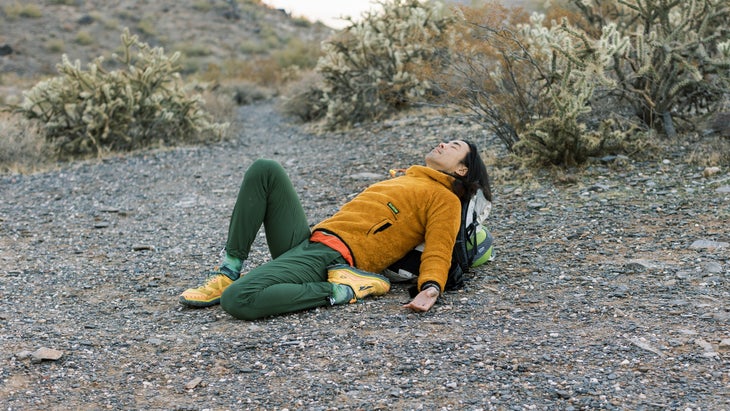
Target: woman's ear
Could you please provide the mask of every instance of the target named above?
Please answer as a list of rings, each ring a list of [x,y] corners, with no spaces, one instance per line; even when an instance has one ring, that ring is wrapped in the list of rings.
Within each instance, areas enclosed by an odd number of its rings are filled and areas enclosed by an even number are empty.
[[[455,173],[462,177],[464,177],[467,175],[468,171],[468,167],[462,164],[461,164],[456,168]]]

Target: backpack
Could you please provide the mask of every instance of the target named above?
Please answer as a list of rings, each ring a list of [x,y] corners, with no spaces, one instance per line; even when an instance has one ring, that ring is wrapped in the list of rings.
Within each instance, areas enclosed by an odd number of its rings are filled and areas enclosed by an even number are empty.
[[[488,216],[491,209],[491,204],[486,198],[481,190],[469,199],[461,202],[461,223],[457,235],[452,255],[452,260],[444,290],[448,291],[461,289],[464,285],[465,276],[471,268],[482,264],[492,259],[493,241],[491,234],[483,224]],[[410,281],[418,277],[420,266],[420,259],[424,243],[409,252],[402,258],[387,268],[383,273],[387,277],[394,282]],[[412,297],[419,292],[413,286],[410,291]]]

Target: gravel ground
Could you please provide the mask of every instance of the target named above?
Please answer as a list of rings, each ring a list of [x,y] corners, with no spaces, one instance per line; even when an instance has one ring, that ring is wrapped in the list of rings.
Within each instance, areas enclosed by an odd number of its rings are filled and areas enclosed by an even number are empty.
[[[422,155],[441,138],[466,137],[491,146],[490,155],[500,157],[499,145],[471,127],[452,120],[416,114],[348,133],[317,136],[277,115],[272,103],[242,108],[233,143],[165,150],[69,165],[44,174],[0,176],[0,331],[0,405],[1,409],[300,410],[521,410],[525,409],[730,410],[730,191],[727,170],[704,178],[703,169],[684,163],[681,149],[662,162],[641,162],[622,157],[601,159],[579,174],[557,179],[539,175],[511,179],[504,170],[494,170],[495,202],[490,222],[496,241],[496,260],[476,270],[463,291],[446,294],[430,312],[416,315],[399,307],[408,299],[405,285],[395,285],[387,296],[344,307],[325,308],[252,322],[236,321],[218,308],[188,309],[177,304],[179,292],[204,280],[204,271],[217,263],[241,177],[249,164],[260,156],[279,160],[290,173],[313,224],[328,215],[367,184],[387,175],[387,169],[422,162]],[[269,258],[261,238],[245,266],[256,265]]]

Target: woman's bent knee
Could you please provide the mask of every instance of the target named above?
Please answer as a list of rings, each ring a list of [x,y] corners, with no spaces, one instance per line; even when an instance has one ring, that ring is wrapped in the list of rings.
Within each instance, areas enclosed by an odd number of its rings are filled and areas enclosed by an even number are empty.
[[[251,321],[263,317],[257,312],[259,311],[250,305],[249,300],[234,288],[235,282],[225,290],[221,296],[220,302],[221,308],[229,314],[238,319]]]
[[[280,163],[274,160],[266,159],[257,159],[252,163],[246,171],[245,175],[249,177],[257,177],[273,175],[285,173],[283,168]]]

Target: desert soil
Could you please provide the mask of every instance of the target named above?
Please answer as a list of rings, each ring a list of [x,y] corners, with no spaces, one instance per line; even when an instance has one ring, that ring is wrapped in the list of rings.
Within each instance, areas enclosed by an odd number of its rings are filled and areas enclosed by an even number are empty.
[[[730,410],[730,180],[726,169],[714,175],[684,161],[690,147],[677,147],[657,162],[617,156],[598,159],[579,172],[558,178],[537,172],[528,177],[502,168],[500,144],[470,125],[439,116],[413,114],[345,133],[316,134],[276,113],[274,102],[240,108],[232,141],[204,146],[167,149],[65,165],[41,174],[0,176],[0,408],[8,410],[59,409],[232,410]],[[219,259],[230,214],[243,173],[255,158],[278,159],[290,174],[313,224],[329,215],[361,189],[386,175],[388,169],[418,163],[436,141],[466,137],[482,145],[492,167],[495,201],[489,224],[496,241],[495,260],[473,271],[465,289],[446,294],[429,313],[416,314],[400,307],[408,298],[405,285],[395,285],[388,295],[357,304],[313,310],[250,322],[235,320],[219,308],[185,309],[176,300],[181,291],[202,281]],[[259,239],[245,269],[269,259],[263,238]]]

